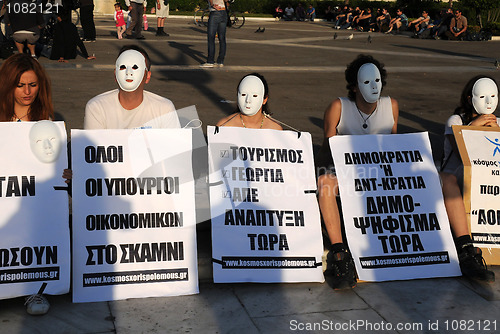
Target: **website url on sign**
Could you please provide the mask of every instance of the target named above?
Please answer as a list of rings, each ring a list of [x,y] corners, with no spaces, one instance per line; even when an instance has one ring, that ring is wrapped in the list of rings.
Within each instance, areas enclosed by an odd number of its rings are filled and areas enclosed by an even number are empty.
[[[158,270],[139,271],[119,272],[95,273],[83,275],[83,286],[85,287],[129,284],[154,283],[176,281],[188,281],[188,268],[180,268],[182,269]]]

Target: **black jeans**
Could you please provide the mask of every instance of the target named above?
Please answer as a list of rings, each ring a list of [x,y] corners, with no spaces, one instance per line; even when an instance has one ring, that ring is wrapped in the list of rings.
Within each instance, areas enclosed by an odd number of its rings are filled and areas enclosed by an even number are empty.
[[[96,38],[96,31],[93,16],[94,5],[90,5],[88,6],[82,6],[80,9],[80,14],[81,24],[84,34],[84,39],[91,40],[95,40]]]

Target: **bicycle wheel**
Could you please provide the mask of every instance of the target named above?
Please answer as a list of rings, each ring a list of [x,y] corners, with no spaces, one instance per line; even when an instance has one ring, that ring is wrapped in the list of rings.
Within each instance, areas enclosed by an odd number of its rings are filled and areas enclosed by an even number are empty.
[[[199,9],[195,12],[194,17],[194,23],[198,26],[200,27],[205,26],[205,28],[208,24],[208,10],[206,9]]]
[[[203,10],[201,9],[197,9],[194,14],[194,21],[195,25],[200,26],[202,25],[201,20],[201,18],[203,14]]]
[[[203,26],[208,27],[208,22],[210,13],[209,10],[204,10],[204,11],[201,18],[201,22]]]
[[[231,27],[237,29],[241,28],[244,24],[245,22],[245,17],[243,14],[237,13],[233,13],[230,15]]]
[[[77,9],[73,9],[71,12],[71,19],[73,23],[76,27],[80,22],[80,17],[79,13]]]

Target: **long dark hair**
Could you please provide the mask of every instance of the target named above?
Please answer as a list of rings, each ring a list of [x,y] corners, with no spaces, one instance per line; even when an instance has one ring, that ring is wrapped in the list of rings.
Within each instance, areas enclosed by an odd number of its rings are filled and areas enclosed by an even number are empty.
[[[475,118],[477,113],[474,108],[472,104],[472,92],[474,84],[480,79],[485,78],[491,79],[497,85],[496,81],[492,77],[484,75],[477,75],[469,80],[465,86],[461,94],[459,106],[455,109],[454,114],[459,115],[462,119],[463,124],[468,124]]]
[[[2,81],[0,85],[0,121],[12,121],[15,114],[14,108],[15,104],[14,92],[18,85],[22,74],[28,71],[32,71],[36,74],[39,88],[37,96],[29,108],[29,121],[46,120],[52,118],[54,113],[51,94],[51,87],[49,79],[43,68],[38,61],[26,54],[15,54],[7,59],[0,68],[0,77]]]

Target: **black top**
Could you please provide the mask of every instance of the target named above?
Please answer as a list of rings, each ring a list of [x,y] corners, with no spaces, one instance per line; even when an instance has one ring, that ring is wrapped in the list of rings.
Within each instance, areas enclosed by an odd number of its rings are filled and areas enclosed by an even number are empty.
[[[44,22],[43,17],[36,2],[37,1],[25,0],[13,0],[6,4],[5,3],[6,9],[5,20],[7,24],[10,24],[13,32],[24,30],[30,31],[37,32],[39,31],[38,26],[43,26]]]
[[[54,27],[54,34],[53,45],[50,59],[54,60],[58,60],[62,57],[65,59],[75,59],[77,54],[77,46],[80,48],[81,52],[85,58],[88,58],[88,54],[84,44],[78,34],[77,28],[72,22],[66,21],[62,21],[56,23]]]

